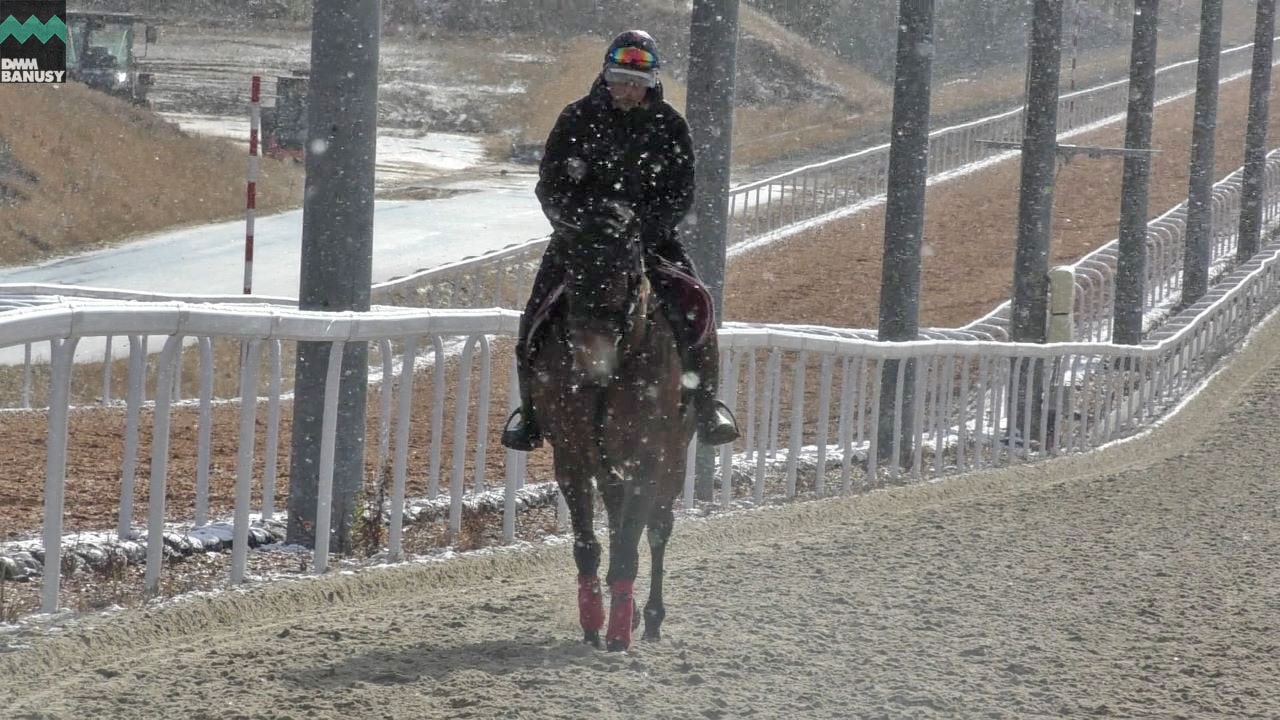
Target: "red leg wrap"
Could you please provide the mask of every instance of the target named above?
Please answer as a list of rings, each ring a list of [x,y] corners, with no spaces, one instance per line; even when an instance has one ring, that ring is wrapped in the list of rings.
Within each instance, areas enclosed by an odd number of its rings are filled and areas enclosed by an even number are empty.
[[[625,648],[629,648],[631,644],[633,624],[633,619],[635,612],[633,593],[634,580],[620,580],[611,583],[611,607],[606,638],[609,644],[617,644]]]
[[[586,631],[598,631],[603,628],[605,619],[604,613],[601,584],[599,578],[593,575],[579,575],[578,580],[578,601],[581,627]]]

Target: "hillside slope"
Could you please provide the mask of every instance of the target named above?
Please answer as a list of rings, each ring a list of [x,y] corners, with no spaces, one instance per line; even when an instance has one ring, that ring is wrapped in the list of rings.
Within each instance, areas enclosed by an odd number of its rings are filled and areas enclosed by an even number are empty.
[[[235,142],[188,136],[150,112],[74,83],[63,85],[0,85],[0,264],[22,264],[105,245],[125,238],[174,226],[233,218],[245,211],[246,148]],[[303,174],[300,166],[264,159],[259,183],[258,207],[266,211],[299,205],[302,198]]]

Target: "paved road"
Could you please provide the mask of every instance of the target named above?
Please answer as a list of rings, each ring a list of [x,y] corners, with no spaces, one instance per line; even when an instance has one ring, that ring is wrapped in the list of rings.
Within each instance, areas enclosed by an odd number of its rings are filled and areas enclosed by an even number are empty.
[[[467,192],[443,199],[415,201],[377,201],[375,208],[373,278],[376,282],[542,236],[551,231],[532,192],[533,178],[520,175],[493,189]],[[163,232],[120,246],[34,266],[0,269],[0,283],[55,283],[168,293],[235,294],[243,287],[244,220]],[[297,297],[303,211],[297,210],[257,219],[255,234],[254,292],[258,294]]]

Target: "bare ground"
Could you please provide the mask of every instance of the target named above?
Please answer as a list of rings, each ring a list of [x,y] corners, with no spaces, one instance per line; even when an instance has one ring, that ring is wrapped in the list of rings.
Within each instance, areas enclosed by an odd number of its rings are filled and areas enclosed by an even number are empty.
[[[759,322],[800,323],[857,328],[876,327],[884,235],[883,205],[735,259],[728,268],[725,303],[729,319]],[[1015,248],[1020,162],[1009,161],[959,180],[931,186],[927,198],[921,310],[921,326],[952,327],[969,323],[1009,297]],[[1051,262],[1071,262],[1117,237],[1122,166],[1118,157],[1098,160],[1077,159],[1061,167],[1056,188]],[[1194,99],[1188,97],[1157,109],[1152,146],[1159,151],[1153,162],[1149,210],[1154,218],[1186,199]],[[1243,164],[1248,81],[1237,81],[1221,88],[1215,181]],[[1083,145],[1124,146],[1122,122],[1071,141]],[[1280,117],[1271,116],[1270,138],[1280,132]],[[1273,103],[1280,78],[1272,86]]]
[[[1148,435],[1090,454],[874,494],[678,524],[668,562],[666,638],[624,654],[602,654],[577,643],[573,574],[567,544],[471,555],[457,560],[256,588],[98,620],[0,657],[0,694],[13,718],[146,717],[688,718],[787,717],[815,718],[1121,716],[1204,718],[1273,717],[1280,713],[1279,654],[1273,630],[1280,613],[1280,476],[1266,451],[1280,428],[1280,322],[1274,315],[1196,399]]]

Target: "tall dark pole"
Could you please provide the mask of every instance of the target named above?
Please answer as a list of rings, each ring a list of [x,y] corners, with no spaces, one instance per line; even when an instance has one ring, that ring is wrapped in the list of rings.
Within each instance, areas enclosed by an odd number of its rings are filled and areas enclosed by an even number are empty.
[[[1125,155],[1123,168],[1119,246],[1117,262],[1113,341],[1120,344],[1138,344],[1141,340],[1143,316],[1144,278],[1146,259],[1145,245],[1147,224],[1151,141],[1154,111],[1159,0],[1135,0],[1125,148],[1136,151]]]
[[[1189,182],[1187,227],[1185,239],[1181,304],[1185,307],[1197,302],[1207,292],[1211,259],[1212,205],[1213,176],[1215,167],[1215,139],[1219,93],[1219,78],[1223,9],[1222,0],[1203,0],[1202,5],[1198,68]]]
[[[1261,237],[1263,197],[1265,180],[1265,163],[1269,116],[1269,99],[1272,72],[1273,42],[1275,28],[1276,0],[1258,0],[1256,19],[1244,170],[1242,182],[1242,200],[1237,257],[1238,262],[1245,262],[1259,251]]]
[[[1023,139],[1017,249],[1014,269],[1011,329],[1012,339],[1017,342],[1043,343],[1046,339],[1050,245],[1057,144],[1057,118],[1062,42],[1063,0],[1037,0],[1034,8],[1028,64],[1028,80]]]
[[[690,255],[712,295],[718,320],[722,318],[725,275],[738,24],[738,0],[694,0],[691,17],[687,101],[687,115],[695,152],[695,235],[690,247]],[[708,447],[699,447],[695,489],[698,499],[711,500],[713,495],[714,452]]]
[[[917,339],[918,329],[922,239],[925,213],[932,58],[934,54],[934,0],[900,0],[891,141],[878,336],[881,341],[908,341]],[[903,454],[909,453],[911,442],[914,369],[909,363],[905,371],[901,427],[894,428],[895,402],[899,362],[889,361],[882,371],[882,399],[878,430],[881,457],[890,457],[895,434],[901,430]]]
[[[301,270],[300,308],[330,311],[367,310],[370,306],[378,63],[380,36],[380,0],[318,0],[314,1]],[[288,541],[310,544],[314,541],[322,416],[329,343],[298,343],[290,476]],[[356,496],[363,479],[365,414],[367,383],[367,344],[350,342],[344,352],[335,455],[333,513],[334,547],[340,552],[348,550]]]

